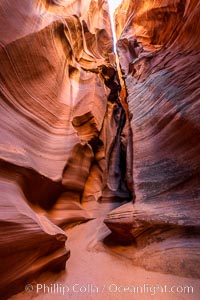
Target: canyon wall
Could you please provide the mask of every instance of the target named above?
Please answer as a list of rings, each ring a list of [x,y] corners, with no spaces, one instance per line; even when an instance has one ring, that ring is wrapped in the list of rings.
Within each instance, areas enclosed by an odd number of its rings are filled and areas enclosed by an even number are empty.
[[[1,287],[1,299],[23,289],[27,282],[43,270],[57,270],[65,268],[65,263],[70,254],[65,245],[66,236],[64,231],[58,227],[88,220],[94,217],[95,205],[103,201],[121,201],[130,197],[125,178],[126,151],[121,142],[122,131],[125,123],[125,112],[118,99],[118,93],[120,89],[115,63],[107,1],[76,1],[15,0],[0,2],[0,50],[1,88],[0,117],[1,201],[1,214],[0,253],[2,273]]]
[[[199,35],[200,21],[200,3],[196,0],[162,0],[156,1],[124,0],[115,13],[115,18],[117,37],[117,49],[122,75],[127,91],[127,100],[133,139],[133,161],[132,166],[134,191],[136,199],[134,205],[127,204],[110,213],[105,221],[111,230],[129,243],[134,242],[133,253],[128,255],[134,262],[148,269],[181,275],[199,277],[199,256],[200,252],[199,231],[200,220],[199,216],[200,202],[200,74],[200,39]]]
[[[124,0],[115,13],[117,37],[117,50],[120,70],[116,66],[107,0],[16,0],[0,2],[0,84],[1,88],[0,115],[0,187],[1,191],[0,234],[0,254],[2,274],[1,287],[1,300],[19,291],[43,270],[56,271],[63,269],[70,254],[64,229],[75,224],[93,219],[101,212],[104,203],[132,201],[110,212],[104,221],[113,233],[112,238],[116,239],[118,255],[129,257],[130,262],[150,270],[190,277],[200,277],[199,255],[200,251],[199,233],[200,163],[200,74],[200,39],[198,34],[200,6],[197,0],[150,0]]]

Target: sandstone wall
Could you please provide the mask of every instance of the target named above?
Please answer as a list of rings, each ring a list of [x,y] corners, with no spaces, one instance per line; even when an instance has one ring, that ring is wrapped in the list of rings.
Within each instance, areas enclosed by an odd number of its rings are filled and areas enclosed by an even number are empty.
[[[107,1],[75,1],[15,0],[0,2],[0,57],[1,81],[0,124],[1,194],[1,235],[0,254],[3,273],[1,283],[4,287],[2,293],[5,298],[7,292],[11,294],[23,288],[28,279],[43,269],[52,270],[65,267],[65,262],[70,253],[65,247],[66,234],[51,222],[61,226],[71,223],[89,220],[94,215],[84,208],[102,201],[112,201],[117,198],[123,200],[130,196],[124,179],[125,169],[121,171],[120,155],[126,155],[121,143],[120,137],[125,121],[125,113],[118,99],[119,83],[116,71]],[[8,264],[13,268],[7,268]]]
[[[200,80],[199,72],[200,66],[200,43],[199,32],[200,20],[199,16],[200,10],[199,1],[170,0],[152,1],[127,1],[122,2],[115,15],[118,40],[117,45],[118,56],[128,95],[127,99],[133,139],[133,162],[132,166],[133,174],[133,182],[136,199],[134,205],[129,204],[111,213],[106,222],[112,230],[120,233],[120,228],[126,228],[123,234],[129,239],[133,239],[141,250],[133,259],[139,264],[153,270],[160,270],[186,276],[199,276],[199,237],[196,233],[199,229],[200,171]],[[164,243],[156,243],[160,239]]]

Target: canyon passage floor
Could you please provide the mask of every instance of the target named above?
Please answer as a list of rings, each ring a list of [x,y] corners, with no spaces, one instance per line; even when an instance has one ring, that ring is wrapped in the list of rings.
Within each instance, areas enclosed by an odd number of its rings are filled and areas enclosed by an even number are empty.
[[[95,219],[75,226],[66,230],[68,238],[67,242],[67,246],[71,251],[71,255],[66,264],[66,271],[57,274],[45,273],[30,283],[33,285],[34,290],[29,292],[25,291],[14,296],[8,299],[17,300],[27,300],[31,299],[42,300],[61,300],[72,299],[76,300],[89,299],[103,299],[107,300],[124,299],[149,300],[149,299],[168,300],[199,300],[200,289],[199,279],[185,278],[172,275],[146,271],[133,265],[129,259],[119,255],[128,250],[130,246],[121,246],[110,243],[104,243],[103,240],[110,234],[110,230],[103,223],[109,205],[104,205],[104,210],[101,209],[101,215]],[[172,286],[176,286],[181,291],[180,287],[193,286],[193,293],[175,293],[169,292],[165,293],[157,292],[154,296],[153,287],[159,285],[161,290],[166,284],[168,291]],[[42,290],[37,293],[37,284],[46,284],[49,288],[58,285],[59,287],[64,286],[68,286],[70,290],[64,296],[60,293],[43,293]],[[144,293],[122,292],[115,292],[115,286],[120,287],[142,286],[146,285],[146,292],[149,287],[149,292]],[[83,286],[88,290],[84,292],[79,291]],[[96,292],[94,287],[98,287],[98,293]]]

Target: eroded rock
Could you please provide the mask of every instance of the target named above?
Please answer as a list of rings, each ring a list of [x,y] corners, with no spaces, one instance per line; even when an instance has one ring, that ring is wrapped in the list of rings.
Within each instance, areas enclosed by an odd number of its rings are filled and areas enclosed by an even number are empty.
[[[130,197],[120,166],[120,155],[124,150],[121,145],[120,137],[124,123],[124,111],[118,99],[119,86],[113,50],[111,30],[107,1],[31,1],[18,1],[3,1],[0,6],[1,19],[0,34],[1,85],[0,122],[0,148],[2,187],[1,255],[3,275],[3,296],[6,297],[6,289],[11,294],[23,289],[25,281],[44,269],[51,270],[64,268],[70,252],[64,247],[65,233],[57,226],[64,226],[77,222],[86,221],[94,217],[92,211],[88,213],[85,208],[104,200],[111,201],[118,196],[122,200]],[[8,270],[7,265],[13,264],[13,270]]]
[[[199,276],[198,265],[199,246],[198,223],[198,214],[200,207],[200,142],[200,96],[199,89],[200,79],[198,71],[200,67],[200,42],[198,30],[200,24],[199,15],[200,11],[198,1],[123,1],[115,15],[118,39],[117,48],[121,68],[128,94],[127,98],[133,139],[132,143],[133,147],[133,182],[136,199],[134,205],[125,207],[110,214],[106,220],[106,224],[115,232],[124,227],[124,239],[128,235],[137,241],[144,242],[145,248],[134,257],[132,254],[133,261],[150,269],[165,272],[170,272],[185,276],[193,276],[196,270],[195,276]],[[160,236],[163,242],[148,240],[148,235],[155,238]],[[164,238],[158,231],[163,227],[164,220],[164,231],[168,232]],[[172,224],[178,231],[178,235],[171,228],[171,217],[175,214]],[[161,265],[156,263],[158,257],[165,262]],[[176,267],[168,266],[170,259]],[[194,233],[196,242],[190,240]],[[159,255],[156,259],[154,251],[158,251]],[[181,259],[187,267],[182,268]],[[187,234],[184,232],[187,227]]]

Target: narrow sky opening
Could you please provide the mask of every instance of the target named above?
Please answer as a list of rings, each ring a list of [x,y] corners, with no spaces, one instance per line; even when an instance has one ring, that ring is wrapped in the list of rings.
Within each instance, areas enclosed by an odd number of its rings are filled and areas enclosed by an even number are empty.
[[[116,52],[116,34],[115,30],[114,21],[113,15],[116,8],[122,1],[123,0],[108,0],[110,15],[111,23],[113,38],[114,48],[114,52]]]

